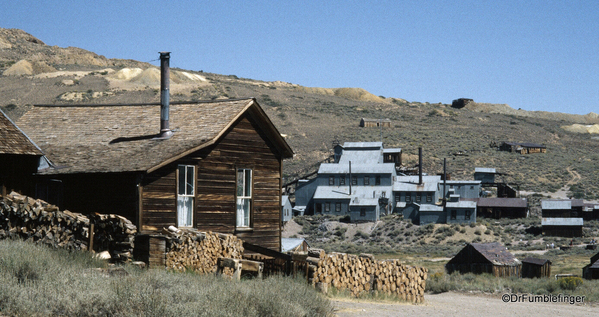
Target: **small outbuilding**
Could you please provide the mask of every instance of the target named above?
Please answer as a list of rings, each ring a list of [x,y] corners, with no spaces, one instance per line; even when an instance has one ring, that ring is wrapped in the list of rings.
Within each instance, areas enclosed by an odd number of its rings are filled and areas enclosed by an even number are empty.
[[[307,252],[309,248],[309,244],[304,240],[306,239],[298,238],[281,238],[281,252],[284,253],[291,251],[298,252]]]
[[[551,236],[568,237],[572,238],[575,237],[582,237],[583,227],[583,218],[542,218],[542,234],[545,236]]]
[[[551,262],[547,259],[542,259],[529,257],[522,260],[522,278],[535,278],[550,277],[551,273]]]
[[[591,258],[591,263],[583,268],[582,271],[583,278],[588,279],[599,279],[599,252],[592,257]]]
[[[514,152],[522,154],[542,153],[546,153],[546,146],[544,145],[532,143],[507,142],[504,142],[499,146],[499,150],[503,151]]]
[[[453,108],[457,108],[459,109],[464,107],[470,103],[473,102],[473,99],[465,98],[459,98],[452,101],[452,106]]]
[[[361,118],[359,126],[362,127],[392,127],[392,123],[390,119],[375,119]]]
[[[454,257],[445,265],[446,269],[449,274],[454,272],[479,274],[484,273],[490,273],[497,277],[509,277],[511,276],[520,277],[521,273],[522,263],[517,259],[500,243],[495,242],[493,243],[472,243],[468,244]]]
[[[287,222],[291,220],[293,215],[292,206],[288,195],[283,195],[281,201],[281,214],[282,220],[283,222]]]

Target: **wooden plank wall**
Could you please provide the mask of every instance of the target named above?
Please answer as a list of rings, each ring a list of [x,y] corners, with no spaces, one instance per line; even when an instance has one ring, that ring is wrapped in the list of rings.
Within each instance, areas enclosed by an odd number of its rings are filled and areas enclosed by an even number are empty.
[[[142,193],[142,230],[146,231],[159,230],[170,225],[176,225],[176,196],[177,184],[176,173],[178,164],[187,164],[196,166],[196,192],[194,208],[194,227],[200,230],[234,234],[245,241],[275,250],[280,250],[280,213],[281,159],[257,124],[246,114],[214,145],[191,154],[186,157],[144,177]],[[251,221],[252,230],[246,231],[236,230],[236,168],[251,168],[253,172],[253,211]]]

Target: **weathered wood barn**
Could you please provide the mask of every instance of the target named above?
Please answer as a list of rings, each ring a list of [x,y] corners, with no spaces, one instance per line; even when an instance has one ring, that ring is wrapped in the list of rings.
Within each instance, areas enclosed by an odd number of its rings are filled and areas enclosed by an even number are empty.
[[[529,257],[522,260],[522,278],[535,278],[550,277],[551,273],[551,262],[547,259],[542,259]]]
[[[498,243],[469,243],[461,251],[446,264],[446,269],[449,274],[456,271],[463,273],[476,273],[474,274],[489,273],[497,277],[508,277],[510,276],[521,277],[521,271],[522,263],[511,254],[505,247]]]
[[[522,154],[542,153],[546,153],[546,147],[547,146],[533,143],[506,142],[503,142],[498,148],[502,151],[514,152]]]
[[[498,219],[503,218],[523,218],[527,217],[529,209],[527,198],[478,198],[477,203],[478,213],[481,217]]]
[[[571,238],[576,237],[583,237],[583,218],[542,218],[542,234],[545,236],[550,236],[567,237]]]
[[[582,274],[583,278],[588,279],[599,279],[599,252],[592,257],[591,258],[591,263],[586,266],[582,269]]]
[[[473,102],[473,99],[465,98],[459,98],[452,101],[452,106],[453,108],[457,108],[459,109],[464,107],[471,102]]]
[[[43,160],[43,153],[0,109],[0,195],[6,196],[7,192],[14,191],[31,193],[34,189],[32,179],[32,175],[36,172],[41,160]]]
[[[278,251],[281,245],[281,199],[282,159],[293,157],[292,151],[255,99],[243,99],[209,102],[183,102],[171,103],[167,113],[166,127],[173,126],[172,136],[161,137],[163,118],[159,104],[103,105],[35,106],[18,120],[17,124],[53,163],[51,167],[37,172],[36,183],[41,187],[51,181],[60,183],[63,190],[54,197],[44,197],[53,203],[57,198],[63,208],[82,213],[114,213],[127,217],[144,233],[156,232],[167,226],[192,227],[202,230],[234,234],[245,241]]]
[[[362,127],[392,127],[392,121],[389,119],[375,119],[361,118],[359,126]]]

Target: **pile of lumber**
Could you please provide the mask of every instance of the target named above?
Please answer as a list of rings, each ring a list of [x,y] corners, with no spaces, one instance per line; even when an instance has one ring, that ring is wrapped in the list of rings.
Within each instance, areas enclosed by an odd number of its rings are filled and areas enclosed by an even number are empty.
[[[133,241],[136,228],[130,221],[122,217],[114,215],[99,215],[86,216],[78,213],[74,213],[67,210],[61,211],[57,207],[42,200],[38,200],[13,192],[5,197],[0,197],[0,239],[11,238],[17,238],[47,245],[56,248],[63,248],[69,250],[90,250],[90,236],[93,236],[91,248],[98,252],[109,251],[114,261],[130,260],[133,247]]]
[[[242,240],[233,235],[208,232],[202,232],[192,229],[178,229],[170,226],[168,230],[163,230],[163,234],[167,235],[171,238],[167,240],[166,247],[166,267],[171,270],[178,271],[192,270],[198,273],[212,273],[216,272],[218,258],[224,258],[241,259],[244,251]],[[225,274],[231,275],[233,270],[225,270]]]
[[[310,249],[306,260],[308,264],[308,278],[312,284],[326,291],[329,285],[341,290],[349,290],[353,296],[359,296],[364,292],[374,292],[396,296],[410,302],[421,303],[424,299],[424,292],[428,269],[404,265],[398,260],[392,260],[376,261],[373,256],[369,254],[353,255],[338,253],[325,254],[324,251]]]

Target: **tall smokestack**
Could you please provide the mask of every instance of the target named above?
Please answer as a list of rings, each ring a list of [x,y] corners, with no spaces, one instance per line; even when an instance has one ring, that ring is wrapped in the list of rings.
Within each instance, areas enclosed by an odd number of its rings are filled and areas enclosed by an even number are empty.
[[[161,95],[160,128],[160,133],[159,138],[164,139],[170,138],[173,134],[169,127],[169,107],[170,103],[169,98],[169,89],[170,67],[169,69],[170,52],[160,52],[161,70]]]
[[[418,163],[419,169],[419,183],[417,183],[421,185],[423,184],[422,167],[422,149],[423,148],[419,147],[419,153],[418,151],[419,159],[419,165]]]

